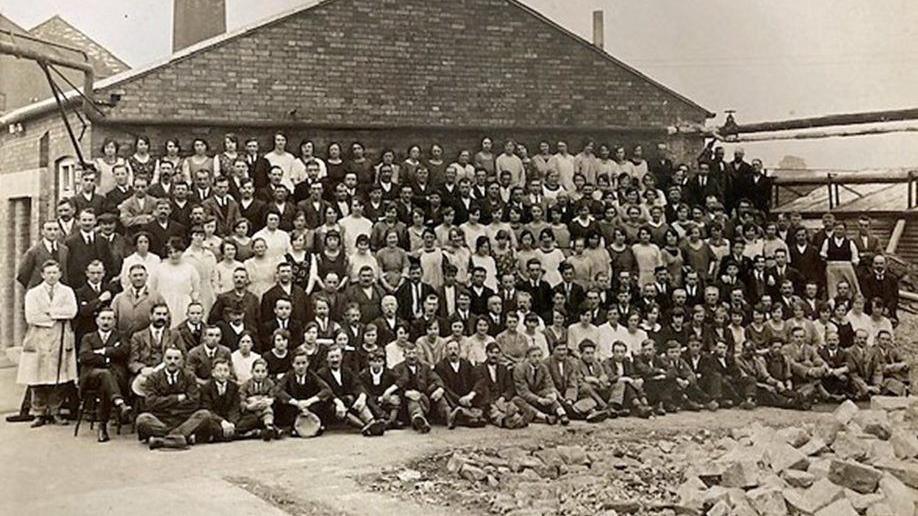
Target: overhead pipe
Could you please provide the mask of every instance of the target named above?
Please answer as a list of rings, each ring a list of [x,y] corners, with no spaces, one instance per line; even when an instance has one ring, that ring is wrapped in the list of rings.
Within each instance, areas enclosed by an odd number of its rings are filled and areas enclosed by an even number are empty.
[[[841,114],[766,122],[737,124],[731,119],[720,129],[721,134],[727,135],[814,128],[820,127],[852,125],[871,123],[881,123],[897,121],[914,120],[918,119],[918,108],[877,111],[845,114]]]

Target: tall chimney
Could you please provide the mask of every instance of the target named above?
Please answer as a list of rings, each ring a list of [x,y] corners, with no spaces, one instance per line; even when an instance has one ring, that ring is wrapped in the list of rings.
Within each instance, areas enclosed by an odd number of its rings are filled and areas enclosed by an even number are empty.
[[[604,49],[604,22],[603,18],[604,12],[601,10],[595,10],[593,13],[593,44],[600,49]]]
[[[226,11],[225,0],[174,0],[173,23],[173,53],[200,42],[226,32]]]

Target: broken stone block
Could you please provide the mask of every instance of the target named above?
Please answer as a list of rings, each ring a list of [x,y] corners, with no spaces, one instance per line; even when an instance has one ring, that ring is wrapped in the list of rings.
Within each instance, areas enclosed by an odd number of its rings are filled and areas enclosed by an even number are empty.
[[[892,446],[895,456],[900,459],[908,459],[918,456],[918,437],[911,433],[897,428],[892,433],[888,442]]]
[[[759,482],[760,486],[767,487],[771,487],[779,489],[784,489],[790,486],[788,484],[784,479],[773,473],[767,473],[761,477]]]
[[[818,455],[828,450],[828,447],[825,442],[821,438],[817,437],[813,437],[805,444],[799,448],[800,452],[809,457],[810,456]]]
[[[486,480],[488,475],[483,469],[473,465],[467,463],[462,466],[459,473],[461,477],[469,481],[478,482]]]
[[[703,492],[702,499],[703,505],[713,505],[722,500],[727,500],[730,494],[730,490],[722,486],[712,486]]]
[[[833,417],[840,423],[843,425],[847,425],[857,413],[859,409],[855,403],[850,400],[846,400],[839,405],[833,413]]]
[[[753,507],[757,510],[759,514],[773,516],[782,516],[788,514],[787,507],[781,490],[769,487],[761,487],[749,491],[747,495]]]
[[[855,462],[849,461],[833,460],[830,466],[828,478],[831,482],[850,489],[862,494],[873,493],[877,488],[879,480],[882,476],[882,472],[869,466]]]
[[[853,415],[851,422],[861,427],[865,433],[876,436],[877,438],[885,440],[889,438],[892,429],[886,412],[881,410],[862,410]]]
[[[828,505],[844,497],[844,489],[828,480],[824,478],[817,481],[809,488],[802,493],[804,506],[799,509],[806,514],[811,514]]]
[[[799,488],[808,488],[814,483],[816,479],[814,475],[809,472],[789,469],[782,472],[782,477],[789,486]]]
[[[821,478],[825,478],[828,476],[829,468],[831,464],[831,460],[824,458],[818,458],[812,460],[809,466],[806,471],[811,474],[817,479]]]
[[[884,500],[885,496],[881,492],[877,492],[868,494],[862,494],[846,488],[845,493],[846,498],[850,501],[855,510],[862,513],[869,507]]]
[[[799,448],[805,444],[810,440],[810,436],[807,431],[799,427],[788,427],[782,429],[777,432],[778,436],[788,444],[795,448]]]
[[[808,458],[797,449],[782,441],[774,441],[767,446],[765,454],[766,461],[775,473],[779,473],[786,469],[800,469],[805,470],[809,463]]]
[[[589,457],[583,447],[579,446],[559,446],[554,449],[566,465],[589,465],[590,461]]]
[[[892,513],[896,515],[910,514],[915,515],[915,505],[918,498],[915,492],[898,479],[890,475],[885,475],[879,482],[879,490],[884,494],[885,500],[884,504],[888,506]],[[870,510],[876,508],[878,504],[868,508],[868,514],[870,514]]]
[[[858,514],[847,499],[841,499],[834,502],[828,506],[816,512],[816,516],[858,516]]]
[[[868,454],[869,447],[863,440],[858,438],[853,432],[846,431],[838,433],[832,445],[832,450],[842,459],[860,460],[865,458]]]
[[[551,466],[559,466],[565,463],[560,453],[556,449],[551,448],[547,449],[539,450],[532,454],[537,457],[545,464]]]
[[[887,472],[908,486],[914,489],[918,489],[918,463],[901,461],[887,461],[875,465],[880,469]]]
[[[832,446],[838,434],[844,430],[844,425],[835,419],[825,419],[819,422],[816,426],[813,433],[815,437],[822,439],[828,446]]]
[[[468,458],[463,455],[458,453],[454,453],[450,458],[446,466],[448,472],[454,474],[459,472],[464,464],[465,464]]]
[[[519,472],[525,469],[529,469],[543,467],[544,463],[537,457],[530,455],[522,455],[520,456],[509,458],[509,469],[514,472]]]
[[[897,515],[889,504],[883,502],[872,506],[867,509],[865,515],[868,516],[897,516]],[[908,514],[907,512],[902,514]]]
[[[747,461],[736,461],[729,464],[724,471],[721,477],[721,485],[725,487],[746,488],[757,487],[759,483],[760,470],[758,466],[755,462],[746,460]]]
[[[889,441],[873,440],[869,441],[868,462],[872,464],[893,460],[897,460],[893,446]]]
[[[917,400],[914,397],[890,396],[872,396],[870,400],[870,410],[882,410],[888,412],[903,410],[907,409],[912,402]]]
[[[721,500],[710,509],[708,511],[705,516],[729,516],[731,513],[731,509],[729,504],[725,501]]]
[[[705,491],[708,487],[704,482],[697,477],[690,477],[677,489],[676,493],[679,501],[679,505],[695,509],[700,509],[703,505],[704,495]]]

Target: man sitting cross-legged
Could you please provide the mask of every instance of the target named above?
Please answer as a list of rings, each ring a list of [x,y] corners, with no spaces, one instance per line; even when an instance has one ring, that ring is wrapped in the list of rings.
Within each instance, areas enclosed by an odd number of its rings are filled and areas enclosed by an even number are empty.
[[[293,427],[299,415],[319,417],[320,425],[316,432],[313,436],[319,436],[324,431],[324,427],[331,421],[333,408],[331,400],[333,396],[331,389],[326,382],[309,368],[310,358],[305,350],[299,349],[294,353],[293,362],[293,368],[281,378],[275,390],[276,401],[275,406],[275,419],[277,426],[287,429]],[[304,435],[300,437],[311,437]]]
[[[611,384],[604,368],[596,356],[597,343],[589,339],[585,339],[579,343],[580,358],[577,362],[578,370],[577,374],[579,395],[582,406],[585,402],[581,400],[590,399],[596,405],[587,416],[589,422],[598,421],[611,417],[616,417],[616,412],[609,409],[608,404],[612,388]]]
[[[542,350],[536,346],[531,346],[527,351],[526,360],[520,362],[513,368],[513,378],[517,396],[513,399],[529,420],[551,424],[555,424],[560,419],[562,425],[568,425],[570,421],[567,413],[559,401],[560,397],[547,366],[542,359]]]
[[[566,343],[560,342],[555,345],[550,356],[545,361],[555,387],[559,394],[559,401],[567,414],[576,419],[583,419],[589,422],[600,422],[608,417],[606,413],[599,409],[596,401],[587,393],[579,392],[579,365],[577,360],[571,356]]]
[[[240,386],[238,394],[238,403],[240,407],[240,416],[238,425],[238,433],[244,437],[254,437],[260,435],[265,442],[282,436],[282,432],[275,426],[275,414],[274,410],[276,386],[274,379],[269,374],[267,361],[259,357],[252,362],[251,377]]]
[[[611,356],[604,362],[603,366],[610,385],[610,391],[608,399],[609,405],[608,412],[615,412],[617,416],[635,416],[645,418],[649,417],[652,412],[643,388],[644,381],[636,369],[632,360],[627,354],[627,345],[621,341],[614,341],[611,347]]]
[[[490,423],[496,426],[511,429],[527,427],[529,422],[513,400],[515,396],[512,372],[503,363],[503,354],[500,345],[496,342],[491,342],[486,346],[487,360],[476,368],[477,381],[474,389],[476,393],[475,403],[483,409],[485,415]]]
[[[396,383],[405,401],[404,410],[413,428],[420,433],[430,432],[429,416],[436,413],[444,422],[448,422],[449,407],[445,398],[445,391],[442,380],[431,367],[418,359],[418,350],[415,343],[407,342],[404,348],[404,360],[396,365],[393,369],[393,373],[396,378]]]
[[[123,394],[127,389],[127,364],[131,348],[122,341],[114,330],[115,322],[115,312],[108,306],[99,310],[96,316],[97,331],[84,335],[80,344],[79,363],[82,369],[79,384],[84,396],[90,390],[99,390],[100,398],[97,408],[97,418],[99,423],[98,442],[106,442],[110,440],[107,428],[112,406],[118,407],[118,418],[124,418],[132,408],[125,403]]]
[[[357,374],[342,365],[343,357],[343,352],[340,346],[334,346],[327,351],[325,366],[319,370],[318,376],[328,384],[332,392],[332,402],[334,406],[334,416],[339,421],[344,421],[360,429],[363,436],[382,436],[387,426],[383,420],[376,418],[367,403],[368,395]]]
[[[478,394],[474,389],[476,385],[474,367],[468,360],[460,357],[460,343],[454,340],[449,340],[446,345],[446,356],[435,365],[435,372],[443,382],[446,400],[450,410],[446,420],[448,429],[453,429],[457,425],[476,427],[484,426],[485,422],[483,411],[476,403]]]
[[[824,343],[817,351],[819,355],[826,364],[826,373],[821,379],[822,386],[826,391],[830,399],[837,402],[850,398],[857,398],[854,388],[849,368],[850,363],[848,350],[840,348],[840,334],[830,327],[825,334]]]
[[[756,381],[754,377],[748,376],[739,368],[733,356],[728,353],[728,344],[724,341],[719,339],[714,342],[713,351],[707,364],[707,368],[704,372],[706,379],[707,392],[711,399],[722,407],[728,407],[738,406],[745,410],[750,410],[756,407]]]
[[[634,365],[636,373],[643,381],[643,387],[647,399],[655,414],[660,415],[666,415],[666,405],[672,406],[672,399],[676,394],[675,379],[667,374],[667,364],[656,353],[656,344],[652,339],[647,339],[642,343],[641,352],[634,359]]]
[[[710,410],[717,410],[717,404],[712,402],[710,398],[700,387],[697,378],[691,368],[681,357],[682,352],[680,343],[670,340],[666,345],[666,352],[662,359],[665,366],[667,376],[672,382],[673,390],[668,404],[663,403],[667,412],[676,412],[682,409],[696,411],[706,407]]]
[[[222,431],[210,411],[201,408],[199,387],[193,375],[183,369],[183,354],[178,348],[167,348],[164,352],[165,367],[151,374],[146,382],[145,412],[138,415],[136,422],[137,433],[140,440],[148,439],[150,449],[165,448],[185,449],[189,444],[206,442]]]
[[[385,420],[387,429],[400,428],[399,414],[401,405],[401,400],[398,394],[398,386],[393,372],[385,367],[386,357],[384,350],[376,348],[368,352],[368,366],[360,373],[360,380],[368,394],[367,404],[377,419]],[[375,336],[375,326],[373,326],[373,335]]]

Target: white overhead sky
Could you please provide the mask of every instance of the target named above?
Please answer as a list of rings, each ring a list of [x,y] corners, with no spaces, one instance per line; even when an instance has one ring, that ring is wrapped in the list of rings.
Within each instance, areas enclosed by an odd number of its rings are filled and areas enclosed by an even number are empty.
[[[740,123],[826,114],[918,106],[918,7],[913,0],[692,0],[522,0],[529,5],[586,39],[591,39],[593,9],[604,9],[606,51],[722,116],[724,109],[735,109]],[[135,67],[170,54],[172,0],[0,0],[0,12],[28,29],[57,13]],[[800,156],[812,167],[856,168],[918,165],[918,135],[909,133],[851,138],[746,144],[747,155],[763,157],[768,165],[775,166],[785,154]],[[229,30],[303,4],[305,0],[226,0]]]

